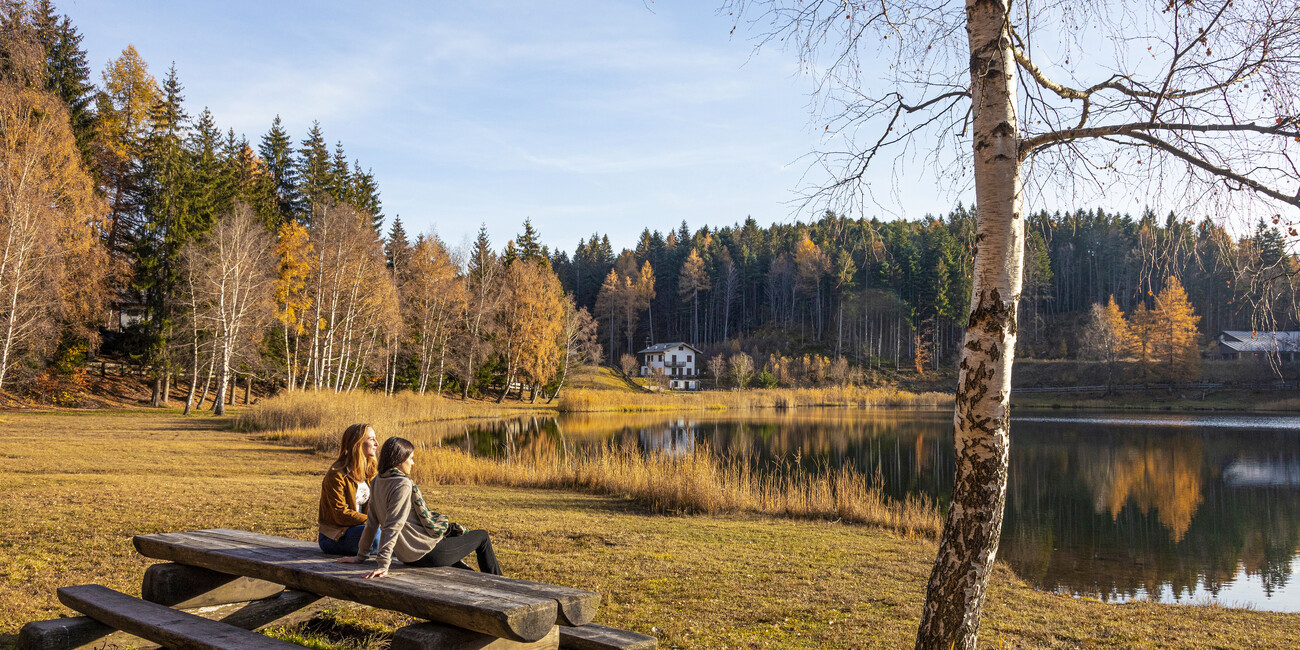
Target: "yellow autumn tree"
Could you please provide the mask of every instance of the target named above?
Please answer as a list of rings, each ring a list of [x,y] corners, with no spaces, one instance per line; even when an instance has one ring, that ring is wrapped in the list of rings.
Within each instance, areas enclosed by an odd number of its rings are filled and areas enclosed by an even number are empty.
[[[103,305],[103,282],[109,266],[97,242],[102,230],[103,210],[72,133],[66,107],[52,94],[8,80],[0,80],[0,239],[6,243],[0,251],[0,387],[9,378],[11,369],[23,358],[40,353],[59,339],[53,333],[60,319],[89,318]]]
[[[1148,310],[1145,304],[1140,303],[1132,313],[1129,320],[1129,326],[1133,339],[1133,346],[1132,350],[1140,359],[1144,381],[1150,371],[1155,348],[1155,339],[1159,326],[1159,315],[1157,310]]]
[[[157,83],[149,72],[147,64],[133,45],[128,45],[118,58],[109,63],[103,73],[103,91],[97,97],[96,138],[94,144],[96,164],[103,182],[102,189],[109,202],[108,235],[107,243],[111,255],[120,248],[132,224],[126,223],[136,211],[135,199],[138,179],[136,168],[150,126],[149,113],[161,96]]]
[[[1136,339],[1112,295],[1106,305],[1093,303],[1083,339],[1083,351],[1088,358],[1104,362],[1107,366],[1107,388],[1113,385],[1120,361],[1132,352],[1136,343]]]
[[[296,377],[299,336],[305,333],[304,318],[312,304],[311,296],[307,290],[307,279],[313,269],[312,245],[306,227],[295,222],[287,222],[280,227],[275,251],[279,266],[274,288],[275,300],[275,317],[282,324],[285,346],[286,384],[289,391],[294,389]]]
[[[710,280],[703,260],[697,251],[692,247],[681,269],[678,286],[679,296],[684,300],[689,299],[693,305],[692,328],[692,343],[699,343],[699,319],[698,315],[699,295],[701,291],[707,291],[710,287]]]
[[[558,279],[545,262],[519,259],[510,264],[506,270],[503,290],[510,296],[500,313],[497,343],[498,353],[506,364],[506,385],[497,402],[504,400],[516,382],[531,387],[532,397],[535,402],[539,387],[549,381],[559,368],[562,353],[561,340],[564,324],[564,297]]]
[[[456,264],[443,242],[435,235],[421,235],[410,251],[409,256],[400,274],[399,284],[403,299],[403,309],[409,333],[419,347],[419,376],[416,387],[417,392],[422,395],[428,390],[431,378],[436,377],[435,392],[441,393],[451,338],[454,334],[467,300],[463,279],[458,277]]]
[[[1198,326],[1200,317],[1195,314],[1186,292],[1177,278],[1172,276],[1167,279],[1164,289],[1155,298],[1156,305],[1152,341],[1154,346],[1153,355],[1160,365],[1159,376],[1166,381],[1183,381],[1200,376],[1200,358],[1198,344]]]

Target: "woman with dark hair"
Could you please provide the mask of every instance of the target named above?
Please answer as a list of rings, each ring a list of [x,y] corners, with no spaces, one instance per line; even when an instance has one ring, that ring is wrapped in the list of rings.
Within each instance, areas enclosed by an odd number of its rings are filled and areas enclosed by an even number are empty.
[[[353,424],[343,432],[338,458],[328,470],[322,482],[318,519],[318,544],[324,553],[342,555],[355,555],[367,521],[367,508],[371,493],[370,482],[377,474],[376,454],[378,447],[375,430],[366,424]]]
[[[502,575],[487,532],[482,530],[466,531],[443,515],[429,510],[420,490],[410,478],[411,470],[415,464],[413,444],[403,438],[393,437],[385,441],[379,455],[379,473],[373,484],[374,488],[368,517],[359,545],[362,549],[370,548],[371,541],[377,534],[381,540],[376,553],[378,567],[363,577],[381,578],[387,575],[393,557],[410,566],[452,566],[469,569],[461,560],[471,552],[476,554],[480,572]],[[355,557],[339,558],[338,562],[359,563],[368,559],[371,552],[359,552]]]

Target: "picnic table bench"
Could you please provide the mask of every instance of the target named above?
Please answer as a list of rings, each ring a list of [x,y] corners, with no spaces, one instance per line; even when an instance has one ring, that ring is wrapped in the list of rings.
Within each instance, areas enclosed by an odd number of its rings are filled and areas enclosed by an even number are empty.
[[[139,638],[171,648],[260,648],[299,647],[248,631],[274,624],[287,624],[308,618],[324,606],[345,601],[401,612],[426,621],[401,628],[393,636],[393,650],[436,648],[569,648],[584,650],[650,650],[658,644],[654,637],[593,624],[600,597],[594,592],[446,567],[409,567],[395,562],[385,579],[364,579],[362,565],[337,563],[309,542],[235,530],[219,529],[135,536],[133,545],[144,556],[169,562],[146,569],[140,599],[93,584],[58,589],[60,602],[88,616],[27,623],[19,633],[18,650],[67,650],[80,647],[102,648],[108,643],[140,644]]]

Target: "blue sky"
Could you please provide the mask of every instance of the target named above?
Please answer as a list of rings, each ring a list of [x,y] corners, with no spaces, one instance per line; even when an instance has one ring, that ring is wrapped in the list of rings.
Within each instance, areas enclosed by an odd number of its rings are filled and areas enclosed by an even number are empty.
[[[455,246],[484,224],[498,246],[516,234],[529,216],[547,245],[572,251],[578,240],[594,232],[609,234],[616,249],[633,245],[643,227],[667,231],[686,219],[690,226],[731,224],[752,216],[763,224],[809,218],[794,201],[802,184],[817,181],[803,157],[818,146],[821,132],[808,115],[810,81],[799,75],[793,55],[772,48],[755,55],[751,42],[707,1],[516,3],[476,2],[392,2],[372,10],[363,3],[263,1],[196,2],[65,0],[57,5],[81,30],[95,76],[128,44],[134,44],[160,80],[174,61],[192,115],[209,106],[222,129],[233,128],[255,144],[279,114],[296,143],[318,119],[326,137],[376,173],[387,217],[400,215],[409,233],[435,231]],[[908,219],[945,211],[959,199],[935,191],[934,184],[907,182],[899,208]],[[889,186],[889,168],[883,167],[878,185]]]

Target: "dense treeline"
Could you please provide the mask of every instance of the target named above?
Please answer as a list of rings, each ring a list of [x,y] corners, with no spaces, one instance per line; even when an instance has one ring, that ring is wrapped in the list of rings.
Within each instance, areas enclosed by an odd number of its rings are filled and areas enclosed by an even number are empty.
[[[337,143],[331,149],[318,123],[296,144],[277,116],[254,146],[206,109],[193,113],[174,65],[159,83],[140,54],[128,45],[93,83],[78,30],[47,1],[0,0],[0,238],[0,388],[58,394],[84,377],[87,357],[98,350],[151,377],[157,405],[183,385],[187,407],[232,401],[237,377],[284,389],[418,391],[554,396],[574,363],[602,357],[611,363],[651,342],[689,341],[706,350],[716,383],[786,385],[856,382],[880,367],[923,372],[951,364],[968,307],[976,216],[970,208],[912,222],[851,219],[830,212],[814,222],[760,227],[754,219],[730,226],[643,232],[635,246],[616,253],[607,236],[591,235],[572,252],[546,249],[531,223],[498,250],[483,229],[468,248],[453,250],[432,234],[409,238],[399,217],[386,224],[376,178]],[[1280,231],[1265,222],[1239,238],[1207,219],[1121,215],[1100,210],[1030,214],[1019,354],[1038,357],[1146,355],[1126,342],[1103,353],[1083,336],[1096,306],[1113,299],[1111,321],[1149,322],[1171,281],[1184,288],[1202,340],[1219,329],[1282,329],[1296,327],[1295,262]]]
[[[923,371],[955,360],[971,286],[975,213],[961,206],[947,215],[914,221],[853,220],[829,212],[816,222],[760,226],[751,218],[737,225],[692,230],[685,224],[666,234],[646,229],[634,248],[614,252],[606,235],[581,240],[572,256],[558,251],[551,261],[579,305],[589,307],[601,326],[601,341],[617,356],[651,341],[689,341],[713,351],[738,347],[759,355],[816,353],[831,358],[847,357],[862,367],[889,366]],[[1223,329],[1263,330],[1296,328],[1296,259],[1286,251],[1284,235],[1273,225],[1260,222],[1248,235],[1237,237],[1207,218],[1195,221],[1170,214],[1162,219],[1149,210],[1137,217],[1094,209],[1029,215],[1018,355],[1042,358],[1074,358],[1083,352],[1084,331],[1093,305],[1105,304],[1112,295],[1124,313],[1157,309],[1157,298],[1173,278],[1185,289],[1199,324],[1200,343]]]
[[[4,199],[0,235],[5,241],[0,272],[0,388],[31,388],[61,396],[68,384],[84,380],[86,356],[100,347],[153,378],[153,404],[166,404],[176,382],[187,383],[186,411],[211,397],[217,411],[232,398],[237,376],[286,388],[342,391],[364,387],[442,391],[449,382],[465,396],[491,385],[503,387],[499,400],[513,389],[554,397],[573,365],[596,355],[592,320],[566,297],[530,227],[501,253],[494,250],[484,231],[469,251],[451,251],[433,234],[408,239],[400,219],[394,218],[386,235],[376,178],[337,143],[331,152],[319,123],[296,145],[277,117],[255,147],[231,129],[223,133],[210,110],[191,115],[174,65],[160,84],[132,45],[104,68],[99,87],[92,83],[79,32],[48,0],[32,3],[0,0],[0,130]]]

